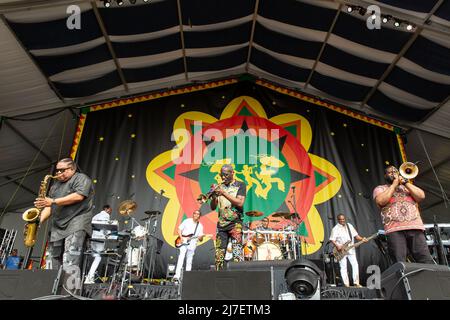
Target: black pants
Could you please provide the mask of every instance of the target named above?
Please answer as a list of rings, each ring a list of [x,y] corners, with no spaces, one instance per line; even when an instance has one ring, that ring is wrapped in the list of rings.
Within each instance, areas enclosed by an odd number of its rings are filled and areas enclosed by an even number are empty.
[[[392,263],[401,262],[406,262],[406,259],[408,252],[411,254],[414,259],[414,262],[419,263],[426,263],[435,264],[430,254],[426,241],[424,233],[422,230],[401,230],[403,231],[398,231],[387,234],[388,250]]]

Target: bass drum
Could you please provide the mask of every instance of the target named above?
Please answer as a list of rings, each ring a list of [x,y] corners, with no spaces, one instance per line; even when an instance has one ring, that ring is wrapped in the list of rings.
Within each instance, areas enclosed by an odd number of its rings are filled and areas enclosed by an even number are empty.
[[[264,242],[264,243],[260,245],[256,248],[256,252],[254,257],[255,259],[254,260],[260,261],[275,260],[279,260],[283,259],[283,255],[279,246],[276,244],[269,242]]]

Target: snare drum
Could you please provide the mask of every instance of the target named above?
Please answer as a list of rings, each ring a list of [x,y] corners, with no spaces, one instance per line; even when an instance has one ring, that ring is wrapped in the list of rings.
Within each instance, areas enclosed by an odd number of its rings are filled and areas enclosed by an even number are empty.
[[[272,233],[268,235],[270,237],[268,237],[269,239],[268,240],[273,243],[278,245],[279,243],[282,239],[282,234],[276,233]]]
[[[254,260],[260,261],[275,260],[279,260],[283,259],[283,255],[279,246],[276,244],[269,242],[265,242],[257,247],[256,250],[255,258]]]
[[[259,245],[267,241],[266,238],[266,234],[257,232],[253,235],[252,240],[254,244]]]

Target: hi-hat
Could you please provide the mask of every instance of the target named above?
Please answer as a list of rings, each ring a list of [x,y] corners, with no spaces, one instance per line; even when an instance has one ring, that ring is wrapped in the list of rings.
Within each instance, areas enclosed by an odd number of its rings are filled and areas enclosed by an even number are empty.
[[[264,215],[262,212],[258,211],[249,211],[245,213],[248,216],[254,217],[258,217]]]
[[[137,208],[137,203],[131,200],[125,200],[119,204],[119,208],[118,210],[120,215],[124,216],[128,216],[132,214]]]
[[[162,213],[159,211],[155,210],[153,211],[145,211],[144,213],[148,215],[157,215]]]
[[[273,214],[272,213],[272,217],[279,217],[288,218],[294,214],[295,213],[287,212],[277,212]]]

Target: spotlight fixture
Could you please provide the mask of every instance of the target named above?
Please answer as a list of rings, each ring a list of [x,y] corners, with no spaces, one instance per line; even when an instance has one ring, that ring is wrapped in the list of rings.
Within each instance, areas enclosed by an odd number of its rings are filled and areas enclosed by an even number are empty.
[[[144,2],[148,2],[150,0],[143,0]]]
[[[410,31],[413,29],[413,25],[412,24],[408,24],[406,28],[409,32]]]
[[[117,0],[117,4],[120,6],[124,5],[123,4],[123,0]]]
[[[392,16],[388,15],[384,16],[383,15],[382,22],[384,23],[388,23],[388,21],[392,19]]]
[[[353,7],[352,6],[348,6],[347,8],[347,12],[351,13],[353,11]]]
[[[111,5],[110,0],[103,0],[104,7],[109,8]]]
[[[396,20],[394,23],[395,28],[396,27],[399,27],[400,26],[400,22]]]

